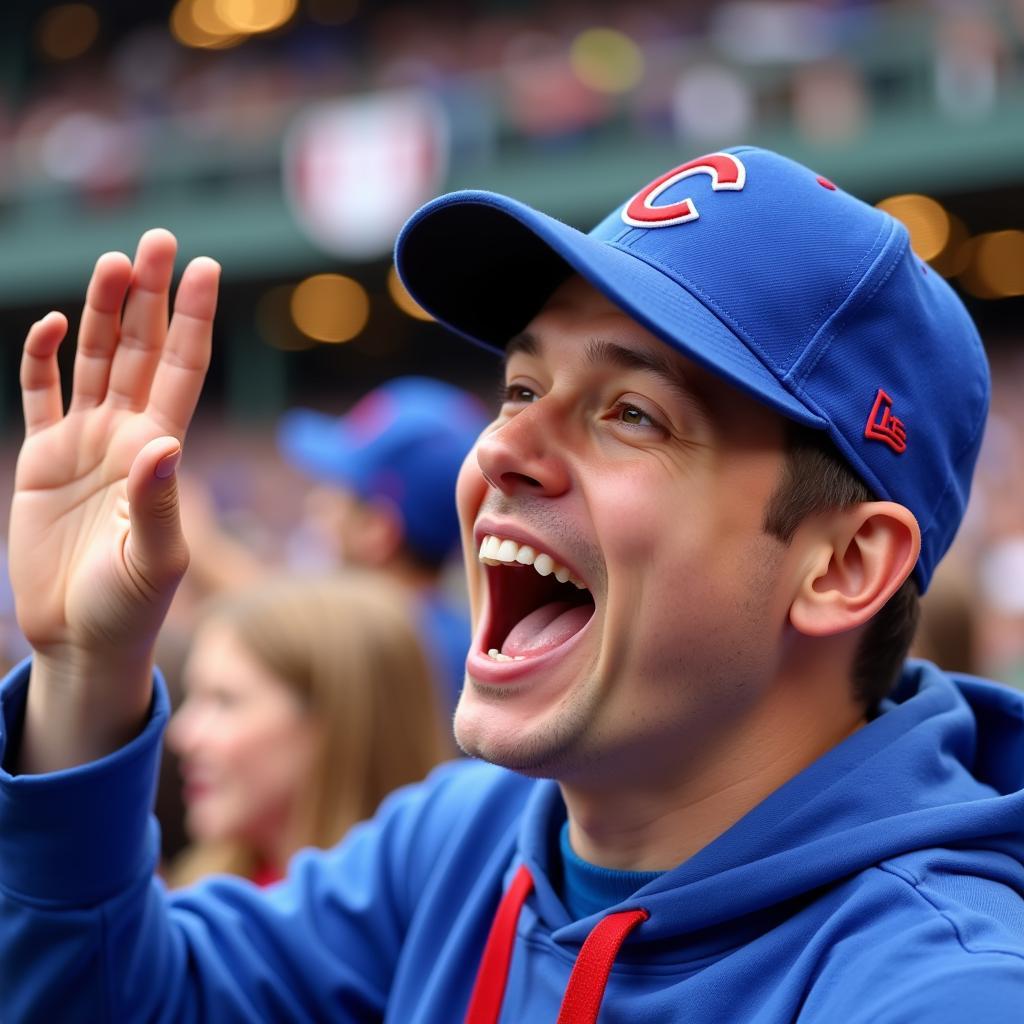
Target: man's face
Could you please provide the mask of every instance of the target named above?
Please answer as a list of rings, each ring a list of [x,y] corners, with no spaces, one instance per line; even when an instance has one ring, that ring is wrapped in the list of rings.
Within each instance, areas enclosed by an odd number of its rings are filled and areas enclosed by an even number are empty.
[[[762,512],[782,469],[782,419],[676,353],[581,279],[571,278],[509,349],[504,407],[464,464],[457,493],[466,546],[485,556],[470,569],[476,626],[455,725],[457,739],[466,752],[526,773],[587,782],[658,778],[744,719],[768,693],[786,628],[793,572],[786,547],[762,532]]]

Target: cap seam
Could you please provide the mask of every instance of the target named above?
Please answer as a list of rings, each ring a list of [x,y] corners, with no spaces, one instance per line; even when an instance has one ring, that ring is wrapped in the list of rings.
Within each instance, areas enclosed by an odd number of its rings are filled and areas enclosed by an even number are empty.
[[[833,308],[831,314],[819,322],[817,318],[828,308],[828,302],[824,303],[815,318],[818,325],[812,333],[809,329],[800,340],[804,347],[801,354],[786,373],[785,378],[798,382],[804,380],[818,363],[825,345],[819,337],[824,329],[843,311],[861,283],[866,279],[877,262],[884,256],[887,243],[894,233],[895,222],[891,222],[886,218],[871,245],[862,255],[855,266],[847,275],[841,287],[845,297],[838,305]],[[905,250],[901,248],[896,255],[887,273],[867,295],[858,300],[858,306],[868,300],[891,274]],[[812,362],[805,373],[800,368],[809,358]],[[871,265],[861,273],[861,268],[869,259]],[[851,287],[850,282],[856,277],[858,282]],[[879,240],[887,236],[878,249]]]
[[[858,296],[855,289],[848,294],[847,300],[838,307],[829,318],[820,325],[816,334],[808,343],[809,348],[813,346],[813,355],[809,359],[806,369],[802,367],[803,360],[798,360],[787,374],[786,379],[791,380],[794,388],[802,394],[806,380],[813,373],[820,361],[831,348],[831,343],[842,332],[835,327],[835,320],[844,318],[871,300],[891,277],[906,251],[909,239],[896,233],[898,245],[890,265],[869,290]],[[885,256],[885,246],[876,256],[872,266],[861,278],[861,283],[869,275],[874,265]]]
[[[769,358],[761,346],[751,342],[748,329],[733,316],[725,310],[700,288],[687,278],[672,273],[659,261],[616,242],[606,242],[606,244],[656,270],[688,292],[745,345],[748,350],[768,369],[779,383],[783,381],[782,367]]]

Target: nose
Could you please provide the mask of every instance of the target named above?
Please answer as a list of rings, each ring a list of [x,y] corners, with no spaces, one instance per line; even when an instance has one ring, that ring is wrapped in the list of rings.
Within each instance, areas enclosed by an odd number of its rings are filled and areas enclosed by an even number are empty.
[[[565,456],[566,449],[553,405],[547,397],[526,406],[497,428],[482,436],[478,443],[476,455],[482,474],[491,486],[508,495],[524,495],[556,497],[569,489],[571,477]]]

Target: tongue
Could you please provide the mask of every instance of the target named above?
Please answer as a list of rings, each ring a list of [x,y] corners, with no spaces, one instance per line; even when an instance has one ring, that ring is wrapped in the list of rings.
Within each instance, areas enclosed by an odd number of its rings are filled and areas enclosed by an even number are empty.
[[[591,604],[578,605],[557,601],[542,606],[529,614],[511,630],[500,651],[510,657],[540,654],[559,646],[582,629],[593,614],[594,608]]]

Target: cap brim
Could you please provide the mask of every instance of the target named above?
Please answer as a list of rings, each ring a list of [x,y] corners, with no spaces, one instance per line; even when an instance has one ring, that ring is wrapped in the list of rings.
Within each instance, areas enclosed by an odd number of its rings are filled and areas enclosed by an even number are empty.
[[[396,242],[396,264],[400,277],[415,300],[442,324],[472,341],[498,351],[530,322],[561,282],[574,272],[580,274],[645,328],[688,357],[792,419],[813,427],[825,427],[825,421],[785,388],[770,369],[720,319],[679,282],[622,247],[586,234],[511,198],[484,191],[466,191],[449,194],[424,205],[406,224]]]

